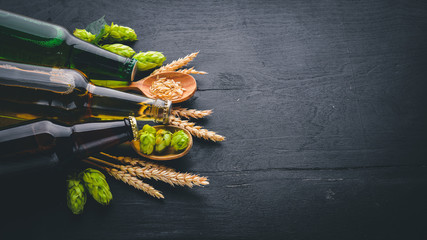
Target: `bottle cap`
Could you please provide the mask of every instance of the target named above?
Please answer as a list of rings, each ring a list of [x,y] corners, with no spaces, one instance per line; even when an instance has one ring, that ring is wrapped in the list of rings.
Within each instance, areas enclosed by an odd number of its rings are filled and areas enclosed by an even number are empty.
[[[137,140],[138,134],[138,130],[137,123],[136,119],[132,116],[129,116],[128,118],[130,122],[132,130],[133,138],[133,140]]]
[[[171,106],[172,102],[169,100],[164,100],[156,99],[153,104],[153,106],[156,106],[153,109],[152,115],[154,119],[154,122],[159,123],[165,124],[165,125],[169,124],[169,119],[171,112]]]

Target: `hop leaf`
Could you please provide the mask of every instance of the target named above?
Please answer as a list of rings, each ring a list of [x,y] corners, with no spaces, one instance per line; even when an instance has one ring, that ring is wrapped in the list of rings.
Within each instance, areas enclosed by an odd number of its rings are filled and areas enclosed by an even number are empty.
[[[87,42],[91,42],[96,39],[95,38],[96,36],[90,32],[89,32],[84,29],[75,29],[73,33],[73,35],[80,39],[85,41]]]
[[[86,200],[87,199],[85,191],[84,186],[81,180],[75,176],[70,176],[67,180],[67,205],[69,209],[74,213],[72,214],[81,214],[83,211]]]
[[[138,70],[143,71],[151,69],[157,67],[161,66],[166,59],[166,58],[161,52],[153,51],[149,51],[145,52],[140,52],[134,55],[133,58],[134,58],[138,61],[137,64]]]
[[[100,47],[114,53],[128,58],[132,57],[135,53],[135,51],[130,47],[126,45],[120,44],[106,44]]]
[[[189,141],[189,137],[185,133],[183,130],[179,130],[181,131],[176,132],[172,135],[171,146],[177,151],[179,151],[185,149],[188,145]]]
[[[170,145],[172,137],[172,133],[170,131],[162,129],[161,129],[157,131],[156,136],[156,140],[155,144],[156,144],[155,149],[158,153],[159,152],[163,151],[166,147]]]
[[[137,40],[137,36],[134,30],[133,29],[128,27],[122,26],[113,23],[109,26],[110,25],[105,25],[105,30],[108,34],[105,35],[104,40],[106,42],[120,42],[131,41],[135,41]]]
[[[87,168],[87,169],[80,173],[81,178],[83,181],[88,191],[97,202],[103,205],[108,205],[109,203],[112,199],[112,195],[108,184],[106,180],[104,175],[99,171],[91,168]]]

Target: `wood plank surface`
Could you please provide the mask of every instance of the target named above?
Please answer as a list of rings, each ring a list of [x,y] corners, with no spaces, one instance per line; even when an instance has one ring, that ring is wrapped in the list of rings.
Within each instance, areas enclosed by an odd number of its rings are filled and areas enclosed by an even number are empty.
[[[104,15],[107,21],[135,28],[139,39],[133,46],[136,51],[156,50],[165,53],[168,62],[196,51],[201,54],[189,65],[210,74],[196,77],[198,89],[194,97],[181,106],[200,109],[214,109],[213,115],[196,123],[227,137],[227,141],[216,143],[196,139],[193,148],[185,158],[165,163],[183,172],[191,172],[209,177],[210,185],[202,188],[171,187],[159,182],[147,181],[165,194],[165,200],[156,200],[112,178],[108,178],[114,198],[110,207],[101,207],[89,200],[83,215],[74,217],[66,207],[64,171],[43,175],[36,174],[0,183],[2,191],[0,202],[1,212],[0,239],[82,239],[364,239],[427,239],[427,113],[426,109],[427,3],[422,1],[331,1],[298,0],[244,1],[133,1],[121,0],[63,1],[41,0],[35,1],[1,0],[0,8],[64,26],[71,31],[80,28]],[[110,151],[119,154],[131,154],[125,145]]]

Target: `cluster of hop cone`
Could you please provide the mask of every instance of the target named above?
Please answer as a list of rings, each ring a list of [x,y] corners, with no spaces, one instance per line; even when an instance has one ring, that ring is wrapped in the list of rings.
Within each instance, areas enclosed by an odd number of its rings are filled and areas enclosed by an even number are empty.
[[[103,170],[116,179],[122,181],[135,188],[141,190],[154,197],[160,199],[164,198],[163,194],[150,185],[142,181],[142,179],[153,179],[157,181],[162,181],[173,186],[185,186],[189,187],[209,185],[209,182],[207,178],[195,174],[179,172],[171,168],[137,158],[122,156],[115,156],[105,153],[99,153],[104,158],[96,157],[90,157],[84,161]],[[189,131],[193,136],[216,142],[224,141],[225,137],[218,134],[216,132],[207,130],[200,126],[196,126],[194,122],[188,121],[191,119],[199,119],[212,114],[212,110],[204,110],[190,109],[178,107],[173,107],[172,114],[169,124],[183,128]],[[188,74],[206,74],[206,72],[198,71],[193,68],[181,69],[197,56],[199,52],[195,52],[172,62],[154,71],[152,75],[164,72],[176,71]]]

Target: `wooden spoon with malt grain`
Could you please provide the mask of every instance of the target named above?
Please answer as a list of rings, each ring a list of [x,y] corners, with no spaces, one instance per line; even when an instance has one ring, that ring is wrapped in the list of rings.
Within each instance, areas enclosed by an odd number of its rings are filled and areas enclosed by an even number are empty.
[[[170,100],[174,103],[182,102],[187,100],[193,96],[197,88],[197,84],[195,79],[191,75],[183,73],[177,72],[165,72],[149,76],[141,80],[133,82],[129,85],[124,87],[115,88],[122,91],[136,91],[140,92],[144,95],[149,98],[159,98],[165,100]]]

